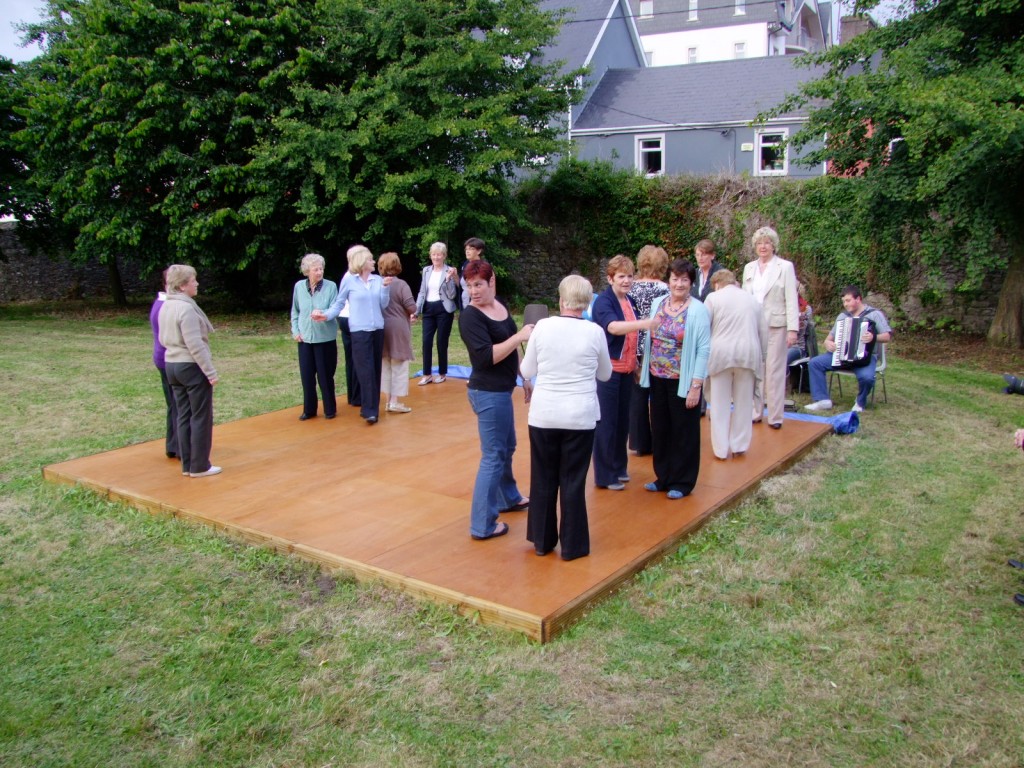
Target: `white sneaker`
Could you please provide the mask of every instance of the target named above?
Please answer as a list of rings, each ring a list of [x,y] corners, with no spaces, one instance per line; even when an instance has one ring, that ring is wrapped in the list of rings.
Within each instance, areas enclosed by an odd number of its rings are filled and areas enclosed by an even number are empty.
[[[824,399],[804,406],[804,409],[810,411],[815,411],[830,410],[834,408],[832,401],[828,399]]]
[[[856,403],[852,406],[851,411],[857,413],[861,412],[865,409],[860,405]]]
[[[212,466],[204,472],[196,473],[190,473],[190,478],[198,478],[210,476],[218,474],[222,472],[222,468],[218,466]]]

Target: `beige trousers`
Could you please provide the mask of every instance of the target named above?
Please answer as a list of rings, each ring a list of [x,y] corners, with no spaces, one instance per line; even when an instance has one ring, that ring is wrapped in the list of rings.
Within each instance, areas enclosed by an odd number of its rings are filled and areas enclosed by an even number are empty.
[[[752,424],[748,416],[755,392],[755,371],[744,368],[729,368],[710,377],[710,396],[709,411],[712,448],[716,458],[725,459],[732,454],[746,452],[749,448],[752,435]]]
[[[769,328],[767,356],[761,382],[754,399],[754,418],[760,416],[766,403],[768,409],[767,420],[769,424],[781,424],[783,420],[786,384],[788,371],[787,360],[787,329],[783,327]]]

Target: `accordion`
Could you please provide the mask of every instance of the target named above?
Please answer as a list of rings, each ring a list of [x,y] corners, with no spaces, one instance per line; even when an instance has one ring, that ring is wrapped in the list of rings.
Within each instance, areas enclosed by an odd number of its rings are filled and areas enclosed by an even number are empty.
[[[862,317],[844,317],[837,321],[833,334],[836,347],[833,353],[832,367],[856,367],[866,364],[872,351],[873,343],[869,345],[862,340],[862,336],[866,329],[874,333],[873,324],[868,320]]]

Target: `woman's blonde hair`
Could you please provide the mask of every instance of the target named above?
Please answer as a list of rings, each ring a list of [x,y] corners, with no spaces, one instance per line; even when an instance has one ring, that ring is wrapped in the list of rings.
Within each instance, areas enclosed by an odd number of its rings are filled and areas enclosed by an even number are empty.
[[[373,253],[364,245],[354,245],[347,251],[348,267],[348,271],[353,274],[360,274],[367,262],[373,259]]]
[[[176,293],[182,293],[182,287],[197,275],[196,270],[190,265],[173,264],[166,271],[166,287],[169,292]]]
[[[621,254],[617,254],[609,260],[606,269],[606,274],[609,279],[619,272],[631,275],[634,275],[634,265],[631,259],[626,256]]]
[[[448,252],[447,245],[441,241],[432,243],[429,249],[429,252],[432,253],[436,251],[442,253],[445,258],[447,258]]]
[[[646,245],[638,251],[637,260],[639,278],[664,280],[670,259],[664,248],[652,245]]]
[[[402,272],[402,265],[399,255],[395,252],[387,252],[380,255],[377,264],[379,274],[383,276],[396,276]]]
[[[777,254],[780,246],[778,233],[773,228],[765,226],[760,228],[754,232],[751,240],[752,246],[756,249],[757,243],[763,240],[767,240],[772,243],[774,253]]]
[[[723,268],[712,275],[710,281],[713,289],[716,290],[727,285],[737,285],[737,280],[735,275],[732,271]]]
[[[591,283],[584,277],[575,274],[564,277],[559,286],[559,298],[565,308],[574,311],[587,309],[593,297],[593,289]]]
[[[322,255],[315,253],[307,253],[302,259],[300,265],[300,271],[303,276],[308,276],[310,270],[315,266],[325,267],[325,260]]]

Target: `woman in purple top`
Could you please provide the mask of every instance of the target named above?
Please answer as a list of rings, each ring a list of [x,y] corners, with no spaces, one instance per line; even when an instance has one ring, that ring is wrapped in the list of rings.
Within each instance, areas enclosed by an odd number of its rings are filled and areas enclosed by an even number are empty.
[[[166,457],[174,459],[178,458],[177,435],[176,423],[177,419],[177,411],[175,401],[166,374],[165,354],[166,350],[159,340],[159,312],[166,299],[166,291],[160,291],[150,310],[149,317],[153,335],[153,362],[159,373],[163,390],[166,407],[165,447]],[[166,269],[161,277],[166,289]]]

